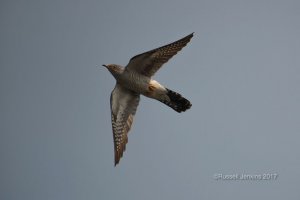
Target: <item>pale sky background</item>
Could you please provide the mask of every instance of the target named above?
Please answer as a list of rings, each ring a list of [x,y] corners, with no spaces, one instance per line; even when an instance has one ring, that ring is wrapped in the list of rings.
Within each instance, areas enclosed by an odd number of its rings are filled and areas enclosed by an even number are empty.
[[[300,36],[300,1],[282,0],[267,1],[209,0],[139,1],[87,0],[83,1],[59,0],[48,1],[42,0],[1,0],[0,7],[0,200],[105,200],[202,199],[206,200],[213,199],[300,199]],[[106,69],[98,66],[110,63],[126,65],[132,56],[177,40],[195,31],[192,41],[157,73],[155,80],[180,93],[193,102],[192,110],[179,114],[159,102],[142,97],[130,135],[126,151],[119,165],[114,168],[113,141],[110,119],[109,97],[116,81]],[[260,175],[278,173],[277,180],[215,180],[214,175],[220,173],[224,175],[237,174]]]

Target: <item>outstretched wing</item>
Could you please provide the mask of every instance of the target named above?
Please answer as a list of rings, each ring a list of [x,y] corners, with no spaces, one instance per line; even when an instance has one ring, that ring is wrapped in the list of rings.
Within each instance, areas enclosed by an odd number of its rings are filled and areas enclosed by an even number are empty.
[[[160,67],[176,54],[185,46],[186,46],[193,36],[193,33],[175,42],[169,44],[149,51],[135,56],[131,58],[127,66],[125,67],[129,70],[132,70],[142,74],[149,77],[153,76],[160,68]]]
[[[117,83],[114,89],[111,94],[110,100],[111,110],[111,117],[113,133],[114,145],[115,161],[115,165],[117,165],[124,152],[126,148],[126,145],[128,141],[128,136],[127,136],[132,124],[134,115],[135,115],[138,104],[140,99],[140,95],[123,87]]]

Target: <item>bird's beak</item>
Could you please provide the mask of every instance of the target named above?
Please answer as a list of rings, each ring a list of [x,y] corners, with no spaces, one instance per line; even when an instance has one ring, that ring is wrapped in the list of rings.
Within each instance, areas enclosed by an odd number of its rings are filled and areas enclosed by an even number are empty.
[[[101,65],[107,68],[107,66],[105,64]]]

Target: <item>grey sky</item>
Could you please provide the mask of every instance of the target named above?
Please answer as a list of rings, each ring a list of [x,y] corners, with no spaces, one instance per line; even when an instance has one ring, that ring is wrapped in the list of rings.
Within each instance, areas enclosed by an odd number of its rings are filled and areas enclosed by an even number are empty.
[[[147,1],[69,1],[33,1],[3,0],[0,4],[0,133],[0,199],[27,200],[140,199],[300,199],[300,193],[300,136],[300,86],[300,2],[287,0],[277,1],[209,1],[163,1],[159,0]],[[115,81],[107,70],[96,66],[111,63],[126,65],[132,56],[179,39],[194,31],[194,39],[158,72],[155,78],[169,88],[181,93],[193,103],[192,110],[179,114],[157,101],[142,98],[138,109],[125,154],[117,167],[113,166],[113,141],[110,120],[109,97]],[[254,174],[275,173],[279,174],[276,180],[237,181],[215,180],[213,175],[218,174]]]

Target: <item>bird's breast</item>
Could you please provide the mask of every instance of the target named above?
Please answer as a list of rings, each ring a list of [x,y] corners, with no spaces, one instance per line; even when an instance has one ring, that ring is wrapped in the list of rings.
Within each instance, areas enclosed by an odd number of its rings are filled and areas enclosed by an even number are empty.
[[[137,73],[131,72],[127,72],[122,78],[121,76],[121,80],[119,80],[123,86],[129,89],[138,93],[142,94],[146,92],[147,92],[149,83],[151,79],[148,77]]]

